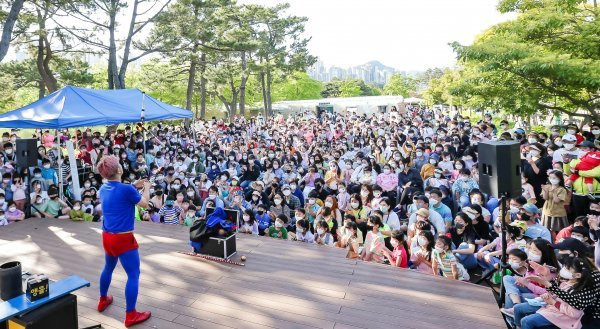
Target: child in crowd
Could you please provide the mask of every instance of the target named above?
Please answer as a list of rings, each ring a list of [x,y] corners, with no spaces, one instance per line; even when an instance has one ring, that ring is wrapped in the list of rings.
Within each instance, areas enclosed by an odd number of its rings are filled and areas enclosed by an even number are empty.
[[[25,213],[19,209],[16,205],[14,201],[12,201],[8,203],[8,208],[5,214],[6,220],[10,223],[12,223],[16,221],[20,221],[25,219]]]
[[[319,220],[316,224],[316,233],[314,236],[314,243],[322,245],[333,246],[334,243],[334,239],[330,232],[329,234],[330,229],[330,225],[329,227],[327,220]]]
[[[0,226],[5,226],[9,224],[9,223],[5,215],[4,211],[0,209]]]
[[[287,216],[286,216],[282,214],[278,216],[277,216],[275,220],[274,225],[269,227],[265,233],[269,236],[273,238],[277,238],[285,240],[289,239],[288,238],[288,232],[285,226],[287,224],[288,220]]]
[[[313,243],[314,241],[314,236],[311,232],[309,228],[309,224],[308,220],[304,219],[300,218],[302,219],[296,219],[296,232],[294,233],[290,233],[291,239],[294,240],[309,243]],[[296,213],[300,210],[304,211],[304,209],[298,209],[297,208]]]
[[[267,230],[271,225],[271,219],[270,215],[266,212],[266,207],[264,204],[260,204],[255,208],[257,209],[255,218],[258,223],[259,234],[264,235]]]
[[[373,227],[367,234],[365,238],[364,247],[361,253],[361,258],[366,261],[370,261],[383,262],[383,253],[382,248],[385,248],[384,237],[380,231],[383,226],[381,219],[377,216],[369,216],[367,226]]]
[[[410,259],[415,269],[422,273],[432,273],[432,252],[434,244],[434,237],[430,230],[424,230],[419,232],[416,236],[417,243],[417,247],[411,249],[411,257]]]
[[[189,205],[189,206],[186,212],[184,213],[186,214],[183,221],[183,225],[187,227],[191,227],[196,220],[197,219],[196,215],[197,211],[197,208],[193,205]]]
[[[160,209],[159,214],[161,218],[161,222],[173,225],[180,224],[179,217],[182,209],[174,205],[176,199],[172,196],[169,196],[166,201],[164,206]]]
[[[71,220],[76,221],[83,221],[84,219],[85,212],[81,209],[81,204],[78,200],[73,203],[73,208],[69,212],[69,216]]]
[[[242,216],[242,222],[240,226],[239,231],[240,233],[244,233],[256,235],[259,235],[259,226],[258,222],[255,217],[253,212],[251,209],[247,209],[243,211]]]
[[[435,247],[432,251],[432,270],[434,275],[443,275],[444,277],[456,280],[468,281],[470,277],[464,267],[457,260],[451,251],[451,239],[446,236],[439,236],[435,243]]]
[[[405,240],[404,236],[404,232],[397,230],[393,230],[391,233],[390,243],[394,249],[391,252],[385,248],[384,252],[386,257],[392,266],[396,267],[407,268],[408,266],[408,246]]]

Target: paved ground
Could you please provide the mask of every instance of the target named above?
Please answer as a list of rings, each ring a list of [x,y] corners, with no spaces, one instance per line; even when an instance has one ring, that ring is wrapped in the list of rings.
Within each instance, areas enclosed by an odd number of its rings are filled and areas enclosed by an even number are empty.
[[[188,230],[183,227],[140,222],[135,227],[142,257],[142,272],[138,310],[151,310],[154,316],[140,328],[391,328],[506,328],[489,288],[416,273],[384,266],[345,259],[343,250],[259,237],[245,236],[237,238],[238,252],[234,260],[245,254],[248,258],[245,267],[207,261],[176,253],[189,250],[187,243]],[[124,288],[126,276],[120,265],[115,272],[110,292],[115,296],[114,304],[101,314],[95,310],[98,294],[98,277],[103,265],[100,224],[96,223],[83,223],[67,221],[32,219],[0,228],[0,264],[13,259],[21,261],[25,270],[35,273],[45,273],[55,280],[73,274],[79,275],[92,282],[92,286],[77,292],[80,327],[101,323],[104,328],[123,328],[122,322],[125,311]]]

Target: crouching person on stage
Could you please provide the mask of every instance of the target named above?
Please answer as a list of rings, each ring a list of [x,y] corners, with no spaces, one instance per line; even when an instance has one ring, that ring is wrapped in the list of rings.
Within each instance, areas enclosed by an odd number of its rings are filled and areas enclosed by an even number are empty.
[[[152,184],[145,180],[139,180],[130,185],[121,183],[121,178],[123,170],[117,157],[110,155],[102,158],[97,165],[98,170],[102,177],[108,180],[99,190],[103,217],[103,230],[102,237],[105,254],[105,265],[100,277],[100,298],[97,311],[102,312],[112,303],[113,297],[107,294],[111,281],[113,271],[119,260],[127,275],[128,279],[125,287],[126,311],[125,326],[128,327],[146,320],[151,316],[151,312],[137,312],[135,308],[138,293],[140,270],[140,260],[137,243],[133,233],[135,219],[134,215],[136,205],[144,208],[148,208],[149,191]],[[143,188],[143,196],[136,190]]]

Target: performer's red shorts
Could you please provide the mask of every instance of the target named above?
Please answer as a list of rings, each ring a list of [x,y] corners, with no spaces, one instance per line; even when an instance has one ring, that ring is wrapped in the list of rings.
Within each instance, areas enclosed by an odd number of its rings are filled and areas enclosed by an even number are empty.
[[[128,251],[136,249],[139,247],[135,238],[133,232],[116,234],[115,233],[103,232],[102,236],[105,253],[111,256],[116,257]]]

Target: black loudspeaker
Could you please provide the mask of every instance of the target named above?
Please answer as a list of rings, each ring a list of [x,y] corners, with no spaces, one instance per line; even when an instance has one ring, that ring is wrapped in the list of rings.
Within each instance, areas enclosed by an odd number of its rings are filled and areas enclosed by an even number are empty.
[[[479,184],[481,191],[491,196],[499,198],[504,195],[511,198],[516,197],[522,194],[521,177],[520,143],[513,141],[490,141],[486,142],[480,142],[478,146]]]
[[[29,167],[33,167],[38,165],[38,155],[37,146],[38,139],[16,139],[16,157],[17,165],[21,168]]]

